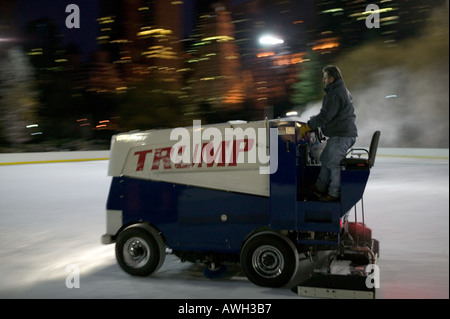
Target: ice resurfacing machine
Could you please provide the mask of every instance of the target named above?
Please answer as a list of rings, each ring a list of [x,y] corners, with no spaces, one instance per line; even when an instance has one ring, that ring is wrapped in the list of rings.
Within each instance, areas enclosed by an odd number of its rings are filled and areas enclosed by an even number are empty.
[[[378,241],[372,238],[371,230],[356,217],[356,205],[361,201],[371,169],[374,164],[380,131],[375,132],[369,150],[352,149],[342,163],[340,200],[335,202],[321,202],[308,191],[308,186],[314,183],[320,171],[317,148],[320,138],[318,132],[302,135],[299,128],[305,123],[292,119],[249,122],[230,122],[221,124],[183,128],[124,133],[113,136],[108,173],[112,178],[107,204],[106,233],[102,237],[102,244],[114,243],[118,263],[125,272],[137,276],[147,276],[158,270],[164,262],[166,253],[173,253],[183,261],[203,263],[211,273],[230,263],[240,264],[243,273],[254,284],[267,287],[279,287],[289,284],[298,270],[300,260],[306,256],[310,259],[322,252],[328,252],[326,262],[312,271],[308,279],[294,285],[293,291],[302,296],[325,297],[374,298],[376,283],[375,272],[379,249]],[[355,211],[354,221],[350,219],[353,207]]]

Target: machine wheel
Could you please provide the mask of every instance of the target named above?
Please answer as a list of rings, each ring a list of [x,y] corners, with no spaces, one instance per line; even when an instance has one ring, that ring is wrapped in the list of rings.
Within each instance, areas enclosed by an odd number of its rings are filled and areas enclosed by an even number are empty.
[[[244,273],[250,281],[257,285],[267,287],[280,287],[288,283],[297,271],[299,257],[298,253],[294,245],[286,238],[276,233],[268,232],[264,232],[255,235],[248,240],[244,245],[241,251],[241,266]]]
[[[136,225],[127,228],[120,233],[117,239],[115,248],[116,258],[121,268],[126,272],[135,276],[147,276],[158,270],[162,265],[165,259],[165,245],[163,240],[157,231],[150,227],[140,226]]]

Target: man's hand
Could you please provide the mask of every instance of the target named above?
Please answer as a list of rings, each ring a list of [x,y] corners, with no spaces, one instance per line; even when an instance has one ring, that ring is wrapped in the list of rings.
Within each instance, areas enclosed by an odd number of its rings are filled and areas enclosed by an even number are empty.
[[[307,135],[305,134],[308,133],[310,130],[309,126],[307,124],[303,124],[300,128],[300,135],[302,138]]]

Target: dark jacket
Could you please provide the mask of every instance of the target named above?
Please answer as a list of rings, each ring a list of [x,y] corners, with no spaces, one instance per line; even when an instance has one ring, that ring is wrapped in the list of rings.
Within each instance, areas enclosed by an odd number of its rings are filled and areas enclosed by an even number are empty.
[[[345,86],[344,81],[341,79],[332,83],[325,88],[326,95],[324,96],[322,107],[318,115],[312,117],[307,123],[311,130],[315,130],[320,126],[324,135],[330,137],[357,137],[358,135],[357,128],[355,123],[356,117],[354,113],[354,109],[351,95]]]

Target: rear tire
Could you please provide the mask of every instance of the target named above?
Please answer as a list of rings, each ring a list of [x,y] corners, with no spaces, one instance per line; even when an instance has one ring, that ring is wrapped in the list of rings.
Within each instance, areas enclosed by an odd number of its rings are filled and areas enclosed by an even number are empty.
[[[288,283],[295,274],[297,270],[299,257],[295,246],[285,237],[276,233],[266,232],[253,235],[244,245],[241,251],[241,266],[244,273],[250,281],[257,285],[267,287],[281,287]]]
[[[116,258],[121,268],[126,272],[134,276],[147,276],[158,270],[162,265],[165,259],[165,243],[157,231],[150,227],[140,226],[136,225],[127,228],[118,235],[115,248]]]

